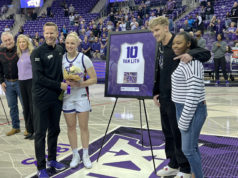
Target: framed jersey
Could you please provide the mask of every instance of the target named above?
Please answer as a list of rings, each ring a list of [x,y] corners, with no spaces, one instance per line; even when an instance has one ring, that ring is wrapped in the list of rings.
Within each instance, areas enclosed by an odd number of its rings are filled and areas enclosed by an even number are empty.
[[[158,47],[155,39],[150,31],[146,30],[142,30],[138,31],[113,32],[109,34],[109,41],[108,46],[106,71],[105,90],[105,97],[120,97],[131,98],[148,99],[153,97],[153,89],[155,78],[155,71],[157,64],[156,55],[157,57],[157,49]]]

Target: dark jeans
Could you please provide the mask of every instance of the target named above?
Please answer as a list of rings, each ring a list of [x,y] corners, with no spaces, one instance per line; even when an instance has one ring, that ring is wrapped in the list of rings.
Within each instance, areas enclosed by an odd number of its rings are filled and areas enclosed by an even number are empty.
[[[18,104],[18,96],[22,104],[22,99],[19,86],[19,81],[11,82],[6,80],[5,82],[6,86],[6,95],[8,106],[10,109],[10,114],[12,122],[12,127],[16,129],[19,129],[20,127],[19,113]]]
[[[225,55],[224,57],[218,58],[214,58],[214,64],[215,72],[215,76],[216,80],[219,80],[219,71],[220,65],[223,73],[223,75],[225,80],[228,80],[228,78],[226,70],[226,62]]]
[[[23,104],[24,115],[25,125],[26,130],[30,133],[34,133],[33,120],[33,110],[32,93],[32,79],[28,79],[30,80],[19,80],[20,91],[21,93]]]
[[[164,134],[165,138],[165,149],[166,157],[170,159],[169,166],[169,167],[174,168],[180,168],[180,171],[186,173],[190,173],[190,166],[188,161],[184,155],[182,151],[181,138],[181,134],[177,124],[175,104],[169,99],[164,100],[160,99],[160,106],[161,120],[162,130]]]
[[[33,108],[35,124],[35,151],[37,162],[37,168],[38,170],[45,169],[46,167],[45,154],[45,140],[47,129],[48,131],[47,141],[48,147],[48,161],[55,160],[56,160],[57,142],[58,136],[60,132],[60,126],[59,126],[62,107],[62,102],[58,99],[54,102],[48,103],[47,101],[43,103],[39,103],[35,102],[33,97],[34,108],[33,106]]]

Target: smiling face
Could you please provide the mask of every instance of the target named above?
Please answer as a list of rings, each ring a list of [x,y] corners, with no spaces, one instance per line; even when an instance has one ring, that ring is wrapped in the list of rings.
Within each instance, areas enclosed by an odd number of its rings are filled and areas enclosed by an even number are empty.
[[[161,41],[165,40],[166,36],[166,34],[168,31],[168,26],[162,25],[156,25],[155,27],[151,28],[151,30],[153,34],[153,35],[155,38],[157,42],[163,42]]]
[[[66,49],[68,53],[73,54],[76,52],[77,52],[78,44],[78,42],[76,38],[72,36],[68,36],[65,41]]]
[[[13,36],[10,34],[6,34],[2,36],[2,42],[4,46],[8,49],[12,49],[13,48],[15,44]]]
[[[47,44],[53,46],[55,45],[58,35],[58,32],[55,26],[45,26],[44,29],[44,37]]]
[[[26,50],[28,46],[27,42],[24,38],[20,38],[18,42],[19,47],[21,51],[22,51]]]
[[[184,54],[190,47],[191,45],[191,43],[186,41],[183,35],[176,35],[173,41],[172,48],[175,54],[178,55]]]

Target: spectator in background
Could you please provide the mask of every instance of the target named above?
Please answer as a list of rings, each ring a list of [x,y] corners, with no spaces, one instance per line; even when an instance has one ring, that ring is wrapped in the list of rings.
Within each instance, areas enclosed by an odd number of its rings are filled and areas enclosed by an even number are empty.
[[[231,21],[229,12],[226,13],[225,21],[225,25],[226,29],[230,27]]]
[[[22,25],[21,27],[20,25],[19,34],[24,34],[24,30]]]
[[[67,17],[69,16],[69,12],[68,5],[66,3],[64,6],[64,16]]]
[[[79,14],[75,14],[74,18],[75,16],[74,21],[75,26],[78,26],[79,24]]]
[[[203,33],[201,34],[204,34],[204,25],[202,17],[197,13],[196,16],[196,22],[197,30],[199,30]]]
[[[200,13],[200,14],[202,18],[202,20],[206,20],[206,10],[205,6],[201,6]]]
[[[224,37],[224,33],[223,32],[225,28],[225,25],[221,23],[221,20],[219,19],[217,19],[217,23],[215,27],[216,33],[216,37],[219,33],[220,34],[222,35],[222,39]]]
[[[91,56],[90,52],[91,48],[90,41],[89,43],[88,38],[89,37],[85,36],[83,41],[81,45],[82,51],[82,52],[90,58]]]
[[[216,29],[217,20],[215,14],[210,21],[210,23],[208,27],[208,30],[212,33],[214,33]]]
[[[69,17],[70,25],[73,26],[74,25],[74,21],[75,17],[73,13],[71,13]]]
[[[156,13],[152,12],[150,18],[149,16],[149,21],[155,18],[156,18],[155,14]]]
[[[32,38],[35,39],[38,43],[40,39],[39,32],[36,32],[34,37]]]
[[[91,32],[88,38],[89,43],[90,41],[90,45],[91,47],[94,41],[95,41],[95,37],[92,31]]]
[[[188,23],[188,20],[185,20],[182,28],[184,29],[184,31],[188,32],[192,30]]]
[[[73,13],[74,14],[75,9],[73,5],[71,4],[70,3],[69,10],[69,14]]]
[[[123,18],[122,17],[122,21],[118,23],[121,23],[119,25],[121,29],[121,31],[126,31],[126,24]]]
[[[222,36],[223,35],[219,34],[217,36],[217,41],[213,43],[212,51],[214,54],[214,66],[216,82],[215,85],[218,86],[219,86],[220,83],[219,78],[219,69],[221,65],[222,73],[223,71],[223,76],[226,82],[226,86],[229,86],[228,77],[226,71],[226,60],[225,55],[227,47],[227,43],[226,42],[222,40]]]
[[[9,32],[10,30],[10,29],[7,24],[4,29],[5,32]]]
[[[90,30],[88,26],[87,27],[85,31],[87,31],[85,33],[87,37],[89,37],[92,31]]]
[[[200,4],[200,6],[202,6],[206,7],[207,1],[208,0],[199,0]]]
[[[3,5],[1,9],[1,14],[2,14],[6,13],[8,9],[6,5]]]
[[[47,17],[49,17],[51,13],[51,6],[47,7]]]
[[[95,37],[95,40],[92,45],[92,54],[93,58],[97,58],[100,59],[101,54],[100,53],[101,45],[98,39],[98,37]]]
[[[206,20],[211,20],[212,16],[213,18],[214,12],[214,8],[209,1],[208,3],[207,1],[206,12],[205,10],[206,16]]]
[[[101,47],[100,53],[105,57],[107,53],[107,49],[106,46],[107,48],[107,43],[108,39],[105,32],[104,34],[103,32],[103,34],[100,41]]]
[[[168,0],[166,4],[166,8],[167,12],[165,13],[170,14],[171,14],[174,8],[174,2],[172,0]]]
[[[131,30],[130,22],[127,16],[125,19],[126,26],[126,30]]]
[[[231,17],[231,21],[237,23],[238,17],[238,3],[236,2],[234,2],[234,4],[231,10],[230,17]]]
[[[54,16],[53,12],[50,13],[50,18],[53,18]]]
[[[138,23],[136,20],[136,18],[133,18],[133,19],[130,25],[131,29],[131,30],[135,30],[138,29],[139,24]]]
[[[206,46],[206,40],[202,37],[202,33],[199,29],[195,34],[196,35],[197,43],[198,47],[204,48],[205,50]]]
[[[140,28],[143,24],[143,21],[139,15],[137,18],[137,21]]]
[[[61,32],[63,32],[65,39],[68,33],[68,29],[67,31],[66,25],[63,25],[62,30],[61,28]]]
[[[195,18],[194,20],[193,16],[190,16],[188,20],[188,24],[191,30],[195,29],[194,28],[195,22]]]
[[[83,41],[85,36],[86,36],[86,32],[85,29],[81,29],[79,35],[79,36],[81,40],[82,41]]]
[[[32,20],[36,20],[37,18],[37,14],[35,10],[34,9],[32,14],[31,17]]]
[[[93,25],[93,29],[92,30],[93,34],[95,37],[99,37],[99,33],[100,33],[96,25]]]
[[[231,22],[230,27],[226,30],[224,32],[226,35],[227,40],[233,40],[235,38],[236,34],[236,30],[235,23],[233,22]]]
[[[64,39],[65,39],[64,36],[59,38],[59,43],[58,43],[63,49],[65,54],[66,51]]]
[[[108,21],[107,24],[107,29],[108,31],[112,31],[114,29],[114,25],[112,21]]]

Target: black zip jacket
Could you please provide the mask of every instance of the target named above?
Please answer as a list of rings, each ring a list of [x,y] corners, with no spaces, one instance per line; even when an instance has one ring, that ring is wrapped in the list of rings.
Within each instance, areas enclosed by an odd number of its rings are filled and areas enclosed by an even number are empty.
[[[59,45],[55,45],[55,47],[50,46],[45,43],[43,43],[43,44],[34,50],[31,55],[32,70],[33,74],[32,85],[32,90],[33,100],[37,102],[54,101],[57,99],[61,92],[61,88],[60,87],[63,80],[62,69],[62,57],[64,53],[63,48]]]
[[[159,66],[157,66],[156,75],[156,79],[154,84],[153,93],[154,96],[159,94],[159,99],[167,99],[171,100],[171,76],[174,71],[177,67],[180,61],[179,59],[177,60],[173,60],[176,56],[172,49],[172,42],[175,36],[176,35],[172,34],[173,35],[168,44],[164,46],[160,42],[158,52],[159,63]],[[202,62],[205,62],[209,60],[211,56],[210,51],[207,50],[199,47],[189,50],[188,54],[190,54],[193,58],[193,60],[198,60]]]

